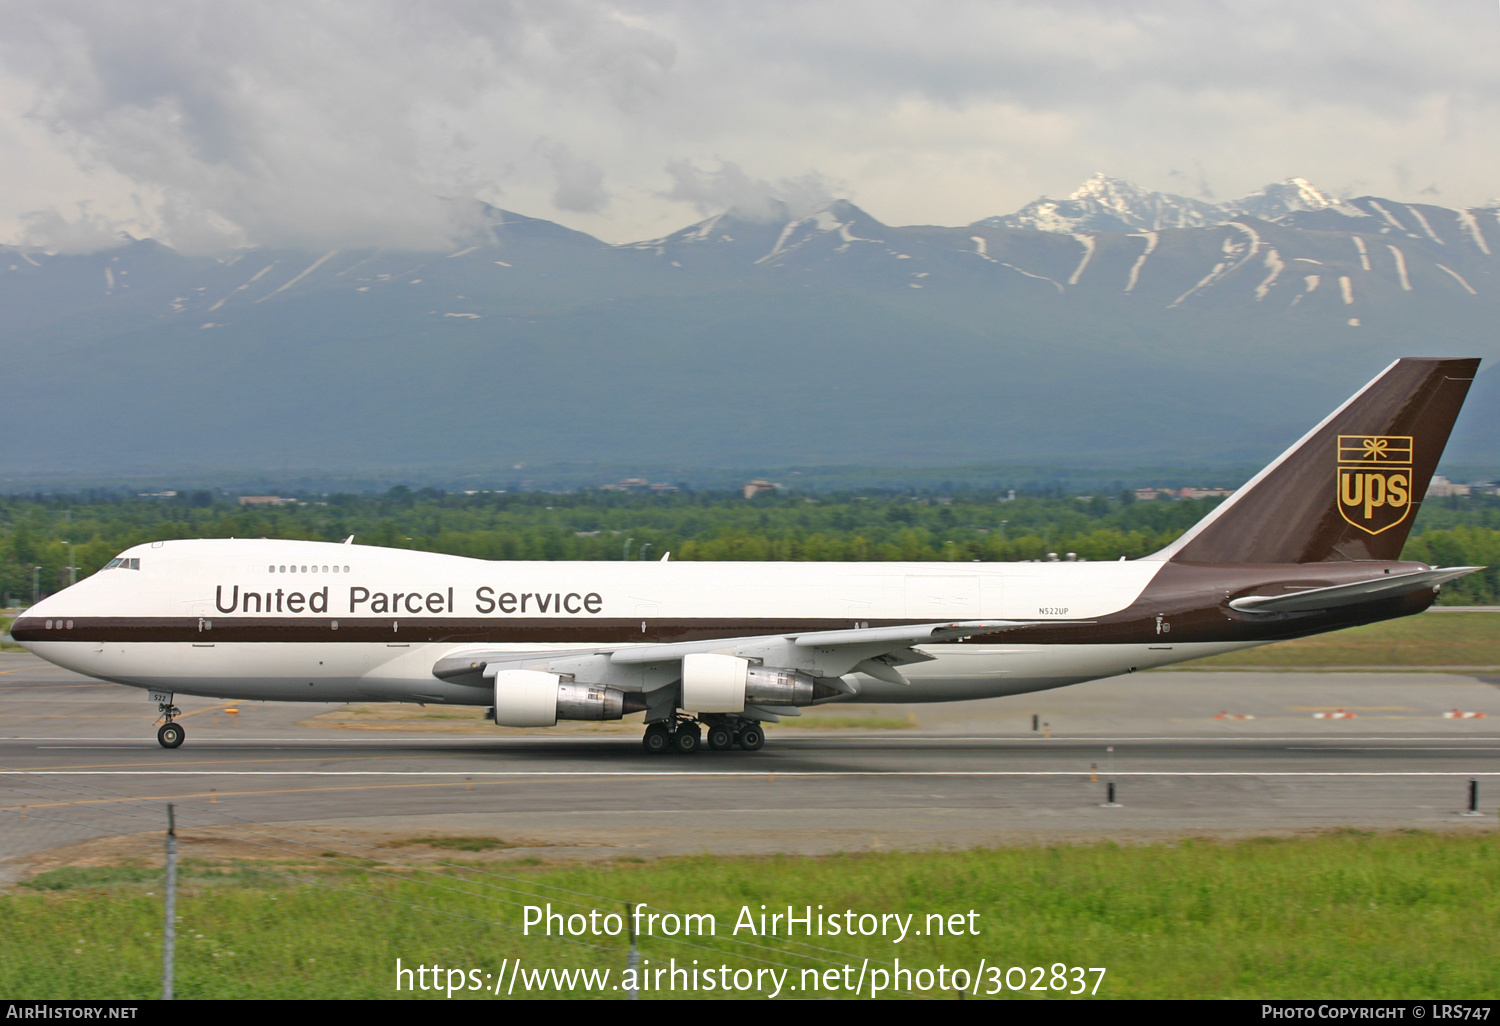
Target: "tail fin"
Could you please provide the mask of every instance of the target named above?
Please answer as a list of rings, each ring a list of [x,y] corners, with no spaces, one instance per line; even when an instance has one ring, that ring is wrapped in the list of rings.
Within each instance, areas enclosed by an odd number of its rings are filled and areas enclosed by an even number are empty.
[[[1404,358],[1393,364],[1174,543],[1147,558],[1180,562],[1234,563],[1303,563],[1342,560],[1397,560],[1481,360]]]

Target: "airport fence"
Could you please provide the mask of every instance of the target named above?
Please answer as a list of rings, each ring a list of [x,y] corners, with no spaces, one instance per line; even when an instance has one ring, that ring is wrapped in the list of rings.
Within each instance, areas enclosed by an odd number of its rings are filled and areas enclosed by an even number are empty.
[[[631,998],[660,989],[699,989],[708,967],[732,969],[721,988],[736,992],[765,990],[778,973],[782,979],[893,963],[790,937],[753,939],[692,931],[680,912],[633,900],[628,891],[604,894],[559,887],[491,863],[391,847],[321,827],[262,822],[237,816],[213,795],[142,799],[84,779],[13,775],[0,778],[0,832],[27,839],[30,850],[71,849],[70,867],[39,878],[41,888],[120,881],[154,887],[140,893],[155,911],[143,920],[159,923],[157,958],[165,998],[202,993],[202,957],[195,972],[173,971],[172,949],[192,952],[205,938],[232,954],[233,937],[206,938],[195,918],[193,897],[230,880],[260,895],[260,904],[241,907],[256,929],[267,928],[268,906],[294,890],[334,901],[374,951],[397,950],[404,939],[429,938],[428,946],[403,962],[361,967],[372,978],[372,996],[516,996],[537,991]],[[92,871],[77,846],[98,838],[125,836],[138,842]],[[634,930],[641,921],[665,923],[675,916],[678,935]],[[179,871],[186,874],[188,901],[178,897],[174,916],[167,918]],[[431,936],[452,936],[446,951],[430,947]],[[675,973],[662,988],[660,972]]]

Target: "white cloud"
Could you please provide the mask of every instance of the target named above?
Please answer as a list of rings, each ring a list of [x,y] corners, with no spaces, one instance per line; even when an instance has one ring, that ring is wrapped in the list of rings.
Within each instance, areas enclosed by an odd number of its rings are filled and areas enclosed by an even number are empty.
[[[825,206],[838,196],[836,188],[820,174],[813,172],[772,182],[761,179],[753,179],[736,164],[721,161],[718,170],[701,169],[686,161],[673,161],[665,168],[674,185],[664,196],[669,199],[692,204],[700,214],[729,210],[746,219],[766,221],[806,216]]]
[[[34,211],[23,216],[20,240],[24,245],[56,253],[89,253],[125,245],[129,240],[129,234],[121,224],[90,211],[87,203],[79,203],[76,214],[71,218],[54,209]]]
[[[1095,169],[1178,192],[1206,180],[1222,198],[1292,174],[1415,201],[1434,186],[1445,203],[1480,203],[1499,191],[1492,169],[1500,163],[1499,13],[1491,0],[1459,0],[1437,7],[1392,0],[1194,2],[1157,0],[878,2],[874,0],[767,0],[717,5],[665,0],[597,4],[578,0],[262,0],[254,5],[152,0],[117,5],[58,0],[0,6],[0,232],[83,246],[101,224],[200,250],[239,244],[447,246],[479,199],[622,241],[666,233],[711,206],[818,203],[836,182],[877,217],[896,223],[959,223],[1010,210],[1042,193],[1064,194]]]
[[[555,178],[555,188],[552,195],[552,205],[559,210],[583,213],[602,212],[609,202],[609,195],[604,186],[604,172],[595,161],[578,158],[566,145],[558,144],[548,148],[548,156]]]

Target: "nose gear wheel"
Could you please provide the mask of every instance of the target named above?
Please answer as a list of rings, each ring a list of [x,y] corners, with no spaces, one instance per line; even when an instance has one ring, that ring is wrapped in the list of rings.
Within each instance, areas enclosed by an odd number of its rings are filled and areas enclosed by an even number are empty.
[[[158,729],[157,739],[162,748],[173,749],[181,746],[185,738],[185,730],[174,720],[181,715],[180,709],[169,701],[158,704],[159,712],[166,722]]]

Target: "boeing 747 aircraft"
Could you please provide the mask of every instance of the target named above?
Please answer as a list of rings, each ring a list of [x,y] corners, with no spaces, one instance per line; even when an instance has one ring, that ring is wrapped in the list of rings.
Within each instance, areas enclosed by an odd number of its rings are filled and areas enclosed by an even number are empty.
[[[706,728],[709,748],[759,749],[763,724],[808,705],[837,702],[922,703],[997,697],[1053,688],[1419,612],[1429,606],[1442,585],[1479,567],[1436,568],[1398,558],[1479,363],[1476,359],[1399,359],[1173,544],[1146,558],[1115,562],[988,563],[492,562],[431,553],[306,541],[172,539],[131,547],[97,574],[39,602],[12,624],[13,638],[44,660],[96,678],[145,689],[160,712],[159,744],[174,749],[185,739],[174,694],[275,701],[387,701],[487,706],[497,725],[547,728],[561,719],[608,720],[644,711],[646,750],[695,752]]]

